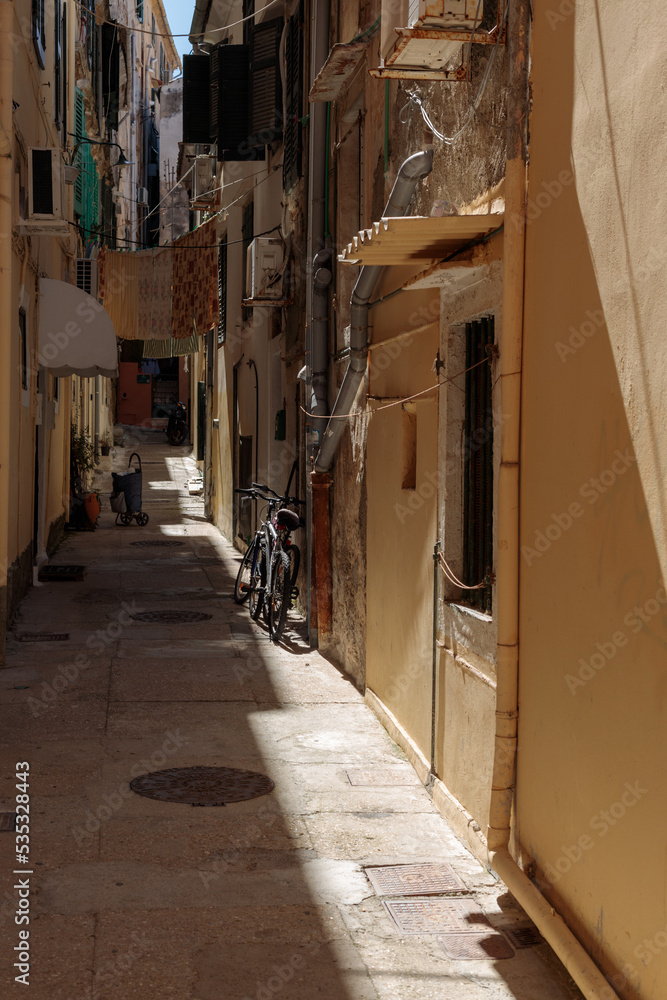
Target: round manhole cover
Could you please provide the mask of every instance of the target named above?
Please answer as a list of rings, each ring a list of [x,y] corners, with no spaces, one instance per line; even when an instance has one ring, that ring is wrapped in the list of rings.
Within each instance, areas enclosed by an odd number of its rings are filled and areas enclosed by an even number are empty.
[[[223,806],[228,803],[243,801],[267,794],[274,789],[275,783],[268,777],[256,772],[223,767],[194,766],[186,768],[173,768],[140,776],[130,781],[130,787],[137,794],[164,802],[177,802],[198,806]]]
[[[162,623],[174,624],[205,621],[211,619],[213,615],[195,611],[165,610],[166,611],[139,612],[131,616],[132,619],[139,622]]]
[[[131,542],[131,546],[144,547],[176,547],[184,545],[184,542],[179,540],[159,539],[149,540],[142,540]]]

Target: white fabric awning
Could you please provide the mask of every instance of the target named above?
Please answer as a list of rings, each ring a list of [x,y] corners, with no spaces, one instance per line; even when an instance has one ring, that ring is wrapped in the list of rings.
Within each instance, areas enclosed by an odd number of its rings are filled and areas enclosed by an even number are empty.
[[[66,377],[73,374],[85,377],[101,376],[118,377],[118,354],[116,333],[110,316],[101,304],[92,296],[75,286],[59,280],[41,278],[40,283],[40,312],[38,358],[39,364],[48,368],[55,377]]]

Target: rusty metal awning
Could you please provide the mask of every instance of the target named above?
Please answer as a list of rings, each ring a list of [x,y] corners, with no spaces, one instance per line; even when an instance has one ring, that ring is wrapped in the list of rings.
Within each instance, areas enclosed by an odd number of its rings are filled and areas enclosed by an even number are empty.
[[[332,48],[322,68],[316,77],[310,90],[309,97],[310,102],[327,102],[337,100],[352,78],[365,54],[368,44],[368,40],[348,43],[336,43]]]
[[[374,223],[370,229],[362,230],[338,257],[339,262],[351,264],[388,265],[404,265],[426,260],[440,260],[462,250],[472,242],[497,230],[503,225],[504,214],[486,214],[439,217],[423,217],[413,216],[384,219]]]

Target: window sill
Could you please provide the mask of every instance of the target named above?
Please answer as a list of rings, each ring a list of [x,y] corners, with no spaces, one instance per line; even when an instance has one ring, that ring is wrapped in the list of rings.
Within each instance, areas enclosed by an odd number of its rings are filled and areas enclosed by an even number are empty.
[[[449,601],[445,600],[444,603],[448,606],[477,619],[481,621],[489,622],[493,621],[492,615],[477,610],[464,605],[459,604],[453,601]]]

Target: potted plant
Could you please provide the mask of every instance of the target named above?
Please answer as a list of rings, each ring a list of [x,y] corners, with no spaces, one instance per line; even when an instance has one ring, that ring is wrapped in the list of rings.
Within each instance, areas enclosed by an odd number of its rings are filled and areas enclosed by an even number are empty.
[[[94,530],[98,521],[100,512],[100,500],[98,491],[88,488],[96,464],[99,460],[99,455],[93,445],[85,435],[73,433],[71,439],[71,505],[70,522],[80,530]]]

